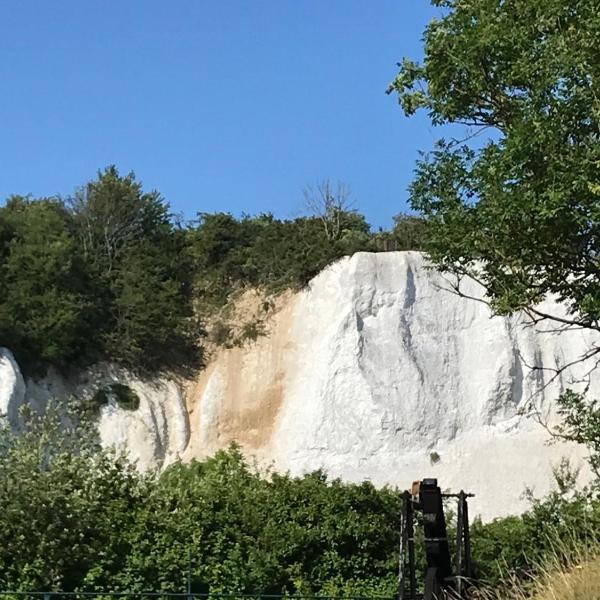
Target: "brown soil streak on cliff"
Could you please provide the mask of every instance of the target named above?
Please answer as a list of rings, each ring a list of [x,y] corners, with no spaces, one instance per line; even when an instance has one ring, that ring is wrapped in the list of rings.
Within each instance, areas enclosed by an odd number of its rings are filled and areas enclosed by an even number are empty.
[[[211,362],[195,381],[190,383],[186,391],[186,396],[191,428],[190,444],[186,452],[186,458],[201,457],[228,446],[233,442],[258,453],[268,448],[284,398],[285,390],[285,374],[288,370],[290,355],[293,345],[289,335],[294,314],[295,298],[289,294],[277,301],[277,309],[269,321],[267,334],[241,348],[222,350],[216,352]],[[218,398],[210,400],[218,405],[210,410],[206,405],[206,392],[214,378],[221,380],[217,386],[220,391]]]

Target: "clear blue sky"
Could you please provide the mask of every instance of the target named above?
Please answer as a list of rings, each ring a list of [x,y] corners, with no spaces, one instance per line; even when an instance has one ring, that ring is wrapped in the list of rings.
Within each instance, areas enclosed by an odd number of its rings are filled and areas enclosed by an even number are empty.
[[[303,214],[302,187],[325,178],[347,182],[356,206],[374,226],[390,226],[392,215],[406,209],[407,190],[419,149],[430,149],[437,134],[424,116],[406,120],[395,98],[384,93],[402,56],[421,56],[421,31],[436,11],[427,0],[56,0],[0,0],[0,200],[11,194],[67,195],[106,165],[115,163],[123,173],[133,170],[146,188],[158,188],[175,210],[190,218],[200,211],[271,212],[283,218]]]

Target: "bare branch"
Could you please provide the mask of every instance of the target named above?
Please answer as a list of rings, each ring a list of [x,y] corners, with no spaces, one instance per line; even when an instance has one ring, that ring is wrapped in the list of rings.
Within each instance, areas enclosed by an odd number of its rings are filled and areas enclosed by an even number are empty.
[[[321,220],[327,239],[331,241],[338,240],[341,234],[342,217],[344,213],[352,210],[352,204],[349,200],[350,194],[348,187],[344,183],[339,181],[334,185],[327,179],[314,186],[307,186],[303,189],[304,201],[306,207],[310,212]]]

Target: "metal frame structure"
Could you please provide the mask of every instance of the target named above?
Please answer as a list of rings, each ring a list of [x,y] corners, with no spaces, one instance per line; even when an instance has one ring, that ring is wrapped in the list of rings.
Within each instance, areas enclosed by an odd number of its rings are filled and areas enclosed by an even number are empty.
[[[437,483],[437,479],[425,479],[413,484],[411,491],[404,492],[401,519],[399,577],[399,600],[407,600],[466,599],[466,584],[472,573],[470,538],[467,498],[475,496],[461,490],[459,493],[442,493]],[[415,515],[417,511],[422,513],[426,567],[422,593],[418,593],[415,554]],[[450,553],[443,503],[444,498],[455,498],[457,502],[456,550],[453,564]]]

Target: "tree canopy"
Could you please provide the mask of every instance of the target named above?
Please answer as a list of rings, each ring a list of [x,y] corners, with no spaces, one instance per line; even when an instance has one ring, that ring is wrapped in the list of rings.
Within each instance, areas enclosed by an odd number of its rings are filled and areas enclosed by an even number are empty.
[[[432,3],[443,10],[442,17],[431,22],[424,33],[424,58],[420,63],[405,58],[389,91],[395,91],[407,116],[424,108],[435,125],[452,125],[451,133],[462,132],[457,138],[441,139],[419,162],[410,192],[413,207],[422,212],[430,222],[428,250],[437,265],[447,271],[470,275],[484,286],[496,312],[506,314],[523,308],[535,320],[552,319],[555,324],[600,330],[600,284],[598,254],[600,247],[600,14],[596,0],[436,0]],[[550,293],[566,304],[568,314],[547,314],[537,304]]]
[[[596,0],[435,0],[431,3],[443,9],[443,16],[429,23],[424,35],[424,58],[420,63],[405,58],[389,91],[395,91],[407,116],[422,108],[427,111],[433,123],[463,132],[458,138],[440,139],[433,150],[421,156],[410,191],[412,205],[428,219],[427,249],[438,268],[456,275],[455,291],[461,294],[461,276],[468,275],[482,285],[495,312],[503,315],[522,310],[535,323],[548,323],[545,330],[586,329],[600,332],[600,13]],[[555,430],[555,435],[589,445],[591,466],[597,475],[600,467],[600,406],[584,399],[584,394],[567,390],[557,399],[564,423]],[[598,365],[599,344],[592,344],[583,356],[570,357],[554,370],[553,377],[574,362],[590,362],[584,382]],[[549,312],[540,302],[550,295],[563,303],[564,311]]]
[[[0,211],[0,343],[8,345],[27,363],[38,361],[59,366],[78,361],[78,357],[89,349],[90,334],[94,331],[91,323],[98,318],[94,296],[95,283],[86,268],[85,259],[74,238],[70,216],[62,203],[52,199],[42,199],[36,202],[20,197],[12,197]]]
[[[184,235],[171,221],[167,205],[157,192],[145,193],[133,174],[120,176],[115,167],[109,167],[76,193],[72,200],[13,197],[0,210],[0,345],[7,345],[27,371],[41,371],[50,364],[64,369],[109,359],[135,370],[153,372],[166,368],[177,368],[197,361],[198,341],[192,326],[191,290],[192,272]]]

